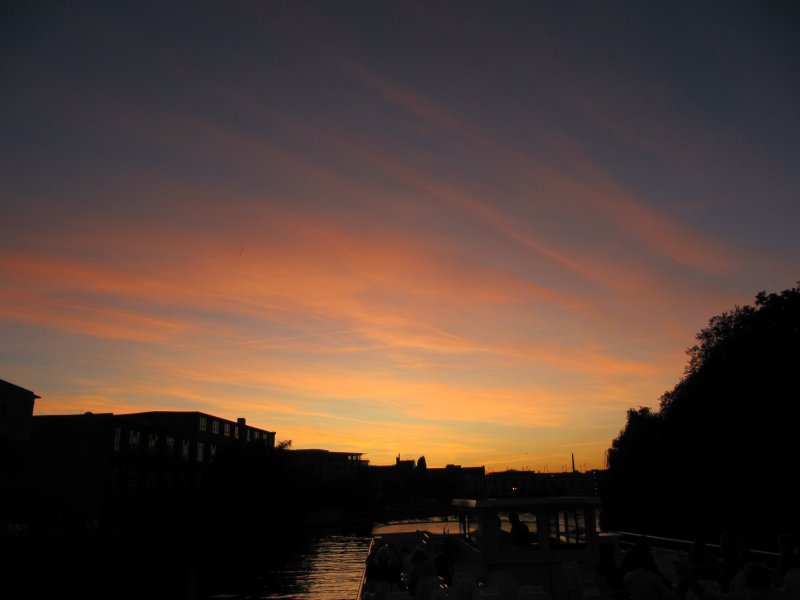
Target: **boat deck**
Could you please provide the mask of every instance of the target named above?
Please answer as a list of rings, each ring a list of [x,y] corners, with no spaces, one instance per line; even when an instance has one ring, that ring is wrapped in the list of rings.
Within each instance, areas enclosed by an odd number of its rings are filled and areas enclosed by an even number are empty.
[[[507,512],[498,513],[493,504],[487,514],[472,513],[472,517],[428,523],[401,523],[376,527],[358,600],[398,600],[412,598],[423,600],[584,600],[600,596],[588,567],[595,532],[557,531],[551,536],[553,526],[548,515],[539,514],[538,527],[533,513],[525,513],[531,527],[523,543],[511,531]]]
[[[551,497],[547,498],[463,499],[452,501],[457,518],[431,523],[405,523],[375,528],[358,600],[398,600],[411,597],[423,600],[477,600],[488,598],[495,600],[579,600],[601,596],[595,585],[592,567],[594,554],[597,546],[596,515],[599,499],[592,497]]]

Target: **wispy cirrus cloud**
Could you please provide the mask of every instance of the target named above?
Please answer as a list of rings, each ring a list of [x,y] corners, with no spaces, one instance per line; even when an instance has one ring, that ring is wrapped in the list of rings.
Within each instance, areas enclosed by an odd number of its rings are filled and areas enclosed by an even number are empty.
[[[650,251],[670,259],[682,265],[713,273],[725,273],[736,262],[731,249],[660,212],[613,181],[595,164],[591,163],[585,153],[576,152],[575,144],[565,160],[586,178],[581,180],[539,161],[481,131],[479,127],[467,122],[431,98],[376,73],[356,62],[342,60],[343,66],[352,76],[377,93],[386,101],[404,109],[449,134],[463,146],[503,164],[503,170],[514,173],[512,179],[519,185],[535,190],[537,202],[556,204],[575,215],[590,213],[594,218],[605,221]],[[470,210],[480,212],[487,221],[518,240],[521,238],[495,208],[474,200],[467,202],[460,202]],[[525,242],[541,251],[541,245]],[[557,139],[554,144],[563,148],[561,141]],[[550,256],[559,256],[549,250],[545,252]]]

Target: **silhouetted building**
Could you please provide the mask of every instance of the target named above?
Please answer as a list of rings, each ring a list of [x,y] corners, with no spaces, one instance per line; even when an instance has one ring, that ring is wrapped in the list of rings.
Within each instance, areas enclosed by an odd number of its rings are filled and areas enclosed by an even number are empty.
[[[459,465],[450,464],[442,468],[425,468],[425,486],[430,497],[448,500],[459,497],[470,497],[475,498],[483,496],[485,485],[485,470],[484,466],[476,467],[463,467]]]
[[[598,481],[600,471],[594,470],[583,473],[576,471],[557,473],[544,473],[532,471],[509,470],[500,472],[491,473],[486,476],[486,492],[488,497],[502,498],[517,497],[566,496],[598,496]]]
[[[458,497],[482,497],[484,493],[485,467],[464,467],[452,464],[442,468],[422,467],[413,460],[401,460],[398,455],[395,465],[379,466],[370,466],[369,471],[377,500],[380,504],[391,505],[422,501],[436,501],[449,504],[450,499]]]
[[[0,437],[9,440],[23,441],[27,440],[30,434],[30,419],[33,415],[34,401],[40,397],[31,391],[4,380],[0,380]]]
[[[12,521],[19,507],[24,506],[27,500],[26,489],[28,473],[28,451],[32,416],[34,403],[38,396],[31,391],[0,379],[0,535],[2,535],[2,521]]]
[[[0,406],[6,411],[0,414],[0,437],[4,444],[13,444],[14,457],[13,474],[2,478],[14,488],[14,501],[1,507],[7,514],[0,517],[25,520],[37,519],[62,523],[101,519],[108,513],[120,516],[149,507],[161,509],[198,495],[203,485],[203,473],[218,451],[232,444],[262,443],[269,448],[274,448],[275,433],[248,425],[243,417],[235,421],[200,412],[159,411],[125,414],[99,413],[33,416],[33,403],[38,395],[2,381]]]
[[[287,452],[290,463],[293,467],[307,474],[321,483],[328,483],[332,481],[347,483],[353,482],[365,468],[369,466],[369,461],[362,458],[363,453],[343,452],[338,452],[321,449],[295,449]]]
[[[284,486],[289,482],[326,492],[325,502],[369,502],[382,506],[422,503],[448,504],[453,497],[484,497],[485,468],[448,465],[443,468],[428,468],[422,456],[419,461],[398,459],[394,465],[371,467],[362,453],[309,449],[288,450],[266,456],[254,443],[274,450],[276,433],[248,425],[245,419],[230,420],[198,411],[152,411],[126,414],[96,413],[33,416],[35,393],[0,379],[0,483],[6,492],[0,495],[0,520],[70,523],[133,521],[157,514],[186,516],[204,498],[228,498],[236,506],[236,491],[252,484],[263,492],[273,485]],[[279,494],[292,492],[284,487],[275,487]],[[269,463],[273,472],[260,470]],[[221,451],[228,456],[214,461]]]
[[[31,391],[1,379],[0,380],[0,418],[30,417],[33,413],[35,399],[41,398]]]

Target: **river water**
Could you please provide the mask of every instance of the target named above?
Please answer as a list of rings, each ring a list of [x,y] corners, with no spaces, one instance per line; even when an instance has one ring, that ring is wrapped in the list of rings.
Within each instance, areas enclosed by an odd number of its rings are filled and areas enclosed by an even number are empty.
[[[363,573],[371,536],[347,535],[321,535],[313,538],[299,550],[291,554],[284,563],[267,571],[262,581],[260,598],[292,600],[352,600],[356,598]],[[383,527],[417,528],[422,527],[430,531],[447,531],[458,526],[449,517],[432,517],[427,519],[392,520]],[[239,598],[229,594],[226,598]]]
[[[303,549],[289,556],[287,561],[280,566],[269,570],[265,573],[263,585],[263,595],[259,594],[260,598],[276,599],[319,600],[354,600],[357,594],[364,568],[364,563],[370,543],[370,537],[347,535],[327,535],[312,539]]]
[[[363,572],[371,538],[365,535],[348,535],[325,534],[299,540],[278,556],[273,549],[263,553],[246,546],[195,543],[192,547],[173,537],[161,539],[116,536],[83,538],[53,535],[31,536],[0,540],[0,599],[28,598],[32,600],[76,597],[85,600],[158,600],[162,599],[191,600],[223,599],[234,600],[280,599],[313,600],[355,600]]]

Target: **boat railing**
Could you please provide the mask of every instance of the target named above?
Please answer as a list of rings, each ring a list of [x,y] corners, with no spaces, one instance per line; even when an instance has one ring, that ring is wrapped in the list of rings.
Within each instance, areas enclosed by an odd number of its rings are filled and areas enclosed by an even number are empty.
[[[689,557],[694,542],[687,540],[623,531],[619,531],[615,533],[617,550],[624,555],[628,549],[640,543],[644,538],[652,550],[656,563],[664,576],[673,581],[677,581],[679,564],[688,565]],[[748,549],[751,559],[771,567],[777,563],[779,555],[775,552]],[[709,552],[717,559],[722,558],[722,550],[719,544],[704,544]]]
[[[359,600],[364,597],[364,588],[366,583],[367,573],[366,562],[365,558],[365,567],[363,570],[358,590],[358,595],[355,597]],[[369,548],[366,556],[369,557],[373,555],[374,550],[374,546],[377,538],[373,537],[370,542]]]
[[[646,539],[652,547],[679,553],[688,553],[694,543],[693,541],[654,535],[621,531],[614,532],[617,537],[619,545],[624,548],[636,545],[641,539]],[[780,555],[776,552],[753,549],[748,549],[749,552],[756,561],[769,565],[774,565],[777,561]],[[720,544],[706,543],[705,546],[715,555],[720,556],[722,552]]]

